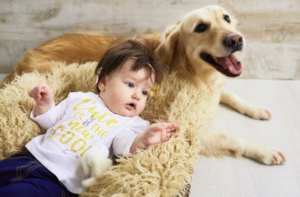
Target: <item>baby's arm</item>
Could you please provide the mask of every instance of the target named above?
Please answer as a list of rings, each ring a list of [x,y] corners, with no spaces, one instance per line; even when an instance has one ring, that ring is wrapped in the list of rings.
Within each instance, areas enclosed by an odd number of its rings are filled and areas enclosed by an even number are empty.
[[[137,149],[146,149],[148,146],[165,142],[169,141],[174,134],[175,134],[174,131],[180,128],[179,127],[178,125],[174,123],[156,123],[158,124],[153,124],[147,127],[146,130],[142,133],[138,134],[131,147],[130,150],[131,153],[135,153]],[[176,134],[177,138],[178,134]]]
[[[33,98],[36,102],[36,104],[34,110],[34,115],[35,117],[43,114],[49,110],[53,105],[53,92],[51,88],[48,85],[44,84],[40,84],[38,85],[28,92],[28,95]]]

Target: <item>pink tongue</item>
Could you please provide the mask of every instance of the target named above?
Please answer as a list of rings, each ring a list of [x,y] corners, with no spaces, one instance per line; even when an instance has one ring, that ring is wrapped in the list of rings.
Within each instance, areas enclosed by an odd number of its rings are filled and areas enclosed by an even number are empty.
[[[223,67],[224,69],[228,69],[230,73],[235,74],[240,74],[242,71],[242,65],[240,61],[236,58],[234,54],[232,54],[226,57],[221,57],[217,58],[217,59]]]

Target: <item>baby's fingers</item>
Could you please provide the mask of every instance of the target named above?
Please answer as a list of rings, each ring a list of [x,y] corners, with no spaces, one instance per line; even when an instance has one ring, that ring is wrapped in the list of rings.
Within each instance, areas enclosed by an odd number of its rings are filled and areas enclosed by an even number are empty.
[[[166,130],[166,132],[169,132],[177,130],[180,128],[179,125],[178,125],[175,123],[165,123],[164,126]]]
[[[34,89],[33,89],[29,91],[28,94],[30,97],[34,98]]]
[[[166,136],[165,141],[169,141],[174,135],[176,139],[178,136],[179,138],[179,134],[177,133],[166,133]]]
[[[174,134],[175,133],[166,133],[166,136],[167,140],[171,139]]]
[[[36,100],[40,100],[41,98],[41,94],[40,96],[41,90],[41,88],[37,86],[35,87],[31,90],[28,92],[28,95],[34,99]]]
[[[167,140],[168,136],[168,133],[164,132],[160,132],[160,136],[161,134],[160,138],[162,142],[165,142],[169,140]]]

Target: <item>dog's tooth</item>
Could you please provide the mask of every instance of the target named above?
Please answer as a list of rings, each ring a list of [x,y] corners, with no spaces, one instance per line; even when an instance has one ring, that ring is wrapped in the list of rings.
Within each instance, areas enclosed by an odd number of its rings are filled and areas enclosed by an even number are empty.
[[[212,57],[215,62],[218,63],[219,63],[219,62],[216,57]]]

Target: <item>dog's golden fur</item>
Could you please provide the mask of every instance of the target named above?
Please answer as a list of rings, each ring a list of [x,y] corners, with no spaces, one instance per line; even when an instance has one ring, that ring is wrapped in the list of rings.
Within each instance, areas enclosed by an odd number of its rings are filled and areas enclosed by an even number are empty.
[[[222,89],[225,83],[225,76],[209,63],[200,56],[204,53],[210,55],[211,58],[218,63],[218,57],[225,57],[231,54],[224,44],[224,40],[231,34],[238,35],[241,42],[242,37],[240,32],[235,28],[236,22],[223,8],[216,6],[208,6],[190,12],[175,24],[171,26],[162,34],[151,34],[143,36],[148,41],[154,49],[157,57],[170,67],[170,71],[176,71],[183,78],[189,79],[198,87],[199,91],[203,91],[210,92],[213,96],[213,101],[216,105],[221,102],[230,106],[239,112],[253,118],[266,120],[270,119],[271,115],[267,110],[244,101],[232,93]],[[74,34],[67,34],[49,41],[43,44],[32,51],[28,51],[12,73],[7,76],[1,84],[0,87],[4,87],[4,82],[8,83],[14,78],[14,74],[20,75],[24,72],[32,72],[35,68],[40,72],[46,72],[52,68],[44,68],[40,69],[39,65],[46,61],[64,62],[68,64],[76,62],[83,63],[90,61],[99,61],[111,41],[118,39],[118,37]],[[231,135],[206,131],[201,136],[202,155],[211,156],[220,156],[224,155],[241,156],[252,158],[268,165],[277,164],[284,164],[285,160],[284,156],[280,152],[268,147],[250,143]],[[196,32],[195,30],[199,24],[206,24],[203,32]],[[231,21],[226,21],[225,16],[229,16]]]

